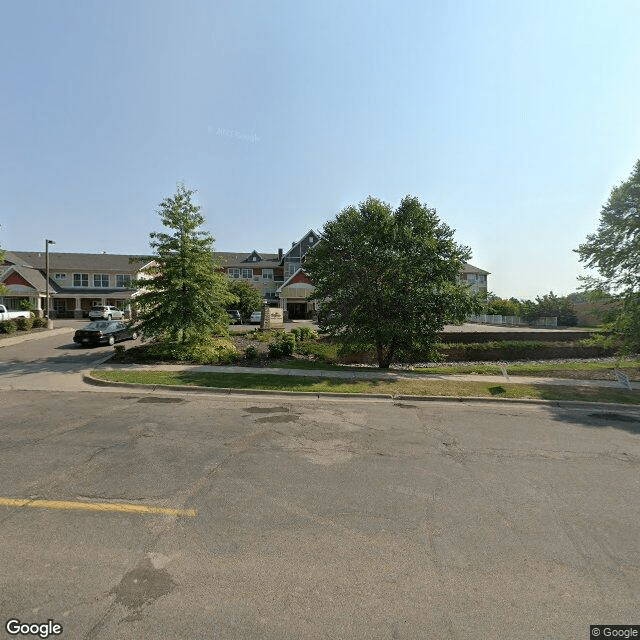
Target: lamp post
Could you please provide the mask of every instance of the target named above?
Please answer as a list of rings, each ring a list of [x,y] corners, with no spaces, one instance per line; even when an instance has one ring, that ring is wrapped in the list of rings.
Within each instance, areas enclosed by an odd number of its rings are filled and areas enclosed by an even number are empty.
[[[52,329],[53,325],[52,320],[50,316],[50,304],[49,281],[49,244],[56,244],[53,240],[46,239],[45,242],[46,269],[46,309],[47,327]]]

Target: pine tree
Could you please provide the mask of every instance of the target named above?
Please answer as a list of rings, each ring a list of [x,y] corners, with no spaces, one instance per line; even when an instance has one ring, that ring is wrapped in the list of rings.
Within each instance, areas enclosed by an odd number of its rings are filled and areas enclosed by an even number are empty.
[[[206,220],[200,212],[200,207],[193,204],[191,198],[194,193],[179,184],[176,193],[162,202],[157,212],[161,216],[162,224],[171,232],[154,232],[150,234],[153,264],[140,279],[131,284],[142,292],[134,298],[136,313],[135,327],[146,337],[160,337],[176,343],[197,343],[207,339],[213,334],[227,335],[229,319],[225,309],[233,298],[230,293],[226,276],[216,270],[213,250],[214,238],[207,232],[199,230]]]

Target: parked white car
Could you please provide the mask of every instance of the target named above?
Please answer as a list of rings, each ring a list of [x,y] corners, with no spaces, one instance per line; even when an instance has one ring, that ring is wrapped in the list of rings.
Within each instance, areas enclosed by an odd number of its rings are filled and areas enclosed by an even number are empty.
[[[112,306],[101,305],[92,307],[89,313],[89,318],[92,319],[121,320],[124,318],[124,313],[116,307]]]
[[[0,321],[11,320],[21,317],[30,318],[30,311],[9,311],[4,305],[0,305]]]
[[[251,324],[260,324],[262,319],[262,312],[260,311],[255,311],[251,314],[249,322]]]

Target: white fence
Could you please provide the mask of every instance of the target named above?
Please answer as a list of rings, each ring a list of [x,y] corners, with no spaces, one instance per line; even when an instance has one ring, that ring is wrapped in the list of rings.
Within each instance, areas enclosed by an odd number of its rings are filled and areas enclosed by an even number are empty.
[[[549,317],[539,318],[532,321],[527,321],[517,316],[487,315],[471,315],[467,320],[467,322],[493,325],[508,326],[521,326],[544,327],[557,327],[557,317]]]

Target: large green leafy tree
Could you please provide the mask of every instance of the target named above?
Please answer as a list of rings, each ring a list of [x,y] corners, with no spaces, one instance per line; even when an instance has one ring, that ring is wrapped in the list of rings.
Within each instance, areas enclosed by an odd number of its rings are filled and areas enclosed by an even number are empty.
[[[177,343],[198,343],[207,339],[213,334],[227,334],[228,328],[227,304],[234,299],[229,292],[228,281],[225,275],[215,270],[213,247],[214,239],[209,233],[199,229],[206,222],[200,211],[200,207],[193,204],[191,198],[194,193],[180,184],[175,194],[165,199],[159,206],[158,213],[167,232],[154,232],[150,234],[154,265],[143,277],[132,284],[143,292],[134,299],[137,312],[135,324],[145,336],[162,337]]]
[[[613,188],[607,203],[603,206],[597,232],[587,236],[586,242],[580,245],[576,250],[585,266],[596,269],[600,277],[582,277],[583,289],[595,292],[599,291],[603,299],[618,304],[620,310],[613,324],[614,329],[622,339],[627,350],[640,350],[640,160],[638,160],[628,180]]]
[[[263,299],[261,293],[245,280],[231,280],[229,286],[230,292],[238,299],[231,302],[227,309],[236,309],[240,311],[243,319],[248,319],[253,311],[262,309]]]
[[[344,344],[355,348],[375,346],[379,368],[386,368],[400,356],[407,357],[415,350],[431,351],[438,339],[438,334],[446,323],[463,321],[478,305],[467,286],[458,280],[464,263],[470,256],[470,249],[454,242],[452,229],[440,221],[434,209],[430,209],[416,198],[407,196],[395,211],[389,205],[371,197],[357,206],[347,207],[334,219],[325,224],[321,241],[308,252],[304,266],[316,289],[313,297],[330,312],[322,315],[321,328]]]

